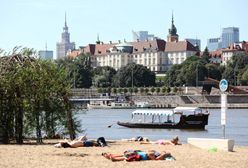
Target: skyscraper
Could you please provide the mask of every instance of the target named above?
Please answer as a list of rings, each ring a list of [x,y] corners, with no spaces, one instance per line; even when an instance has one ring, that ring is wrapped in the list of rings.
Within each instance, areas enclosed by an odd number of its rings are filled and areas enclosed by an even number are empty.
[[[52,60],[53,58],[53,51],[51,50],[47,50],[47,43],[45,46],[45,50],[42,50],[38,51],[39,58],[44,59]]]
[[[226,27],[228,28],[223,28],[222,31],[222,48],[226,48],[231,44],[236,43],[234,42],[239,42],[239,28],[235,27]]]
[[[141,41],[152,40],[154,40],[158,38],[156,37],[152,34],[148,34],[148,31],[135,31],[137,32],[133,31],[132,34],[133,32],[133,41],[139,41],[137,40]]]
[[[75,44],[74,42],[70,42],[70,33],[68,32],[68,28],[66,20],[66,14],[65,17],[65,24],[63,28],[63,33],[61,35],[62,39],[61,37],[61,42],[57,42],[56,49],[57,55],[57,59],[65,57],[69,49],[70,50],[76,49],[75,48]]]
[[[192,45],[196,47],[196,45],[199,49],[200,51],[201,49],[201,40],[196,38],[197,39],[188,38],[184,39],[186,40],[192,44]]]
[[[207,40],[207,47],[209,51],[214,51],[221,48],[222,46],[221,39],[219,38],[211,38]]]

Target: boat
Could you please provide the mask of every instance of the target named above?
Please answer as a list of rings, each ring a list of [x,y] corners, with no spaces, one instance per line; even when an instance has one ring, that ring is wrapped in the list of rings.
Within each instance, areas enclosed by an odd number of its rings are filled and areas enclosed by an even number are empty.
[[[88,105],[87,103],[87,108],[90,109],[126,109],[135,108],[131,103],[127,102],[110,102],[113,100],[92,100]]]
[[[150,128],[171,129],[205,129],[205,127],[208,123],[209,112],[203,112],[202,108],[196,107],[177,107],[173,109],[139,109],[132,112],[132,118],[131,122],[122,122],[118,121],[117,124],[120,126],[122,126],[130,128]]]
[[[148,102],[139,101],[135,101],[134,104],[136,108],[154,108],[156,107]]]
[[[99,98],[91,99],[89,103],[87,105],[87,109],[126,109],[135,108],[135,106],[129,100],[128,102],[124,96],[119,96],[115,98],[110,97],[107,93],[106,95],[104,95]]]

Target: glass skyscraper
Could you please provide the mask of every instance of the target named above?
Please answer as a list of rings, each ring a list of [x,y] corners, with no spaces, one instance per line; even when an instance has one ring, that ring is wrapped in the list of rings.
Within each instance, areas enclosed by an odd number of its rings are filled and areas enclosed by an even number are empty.
[[[222,42],[222,48],[226,48],[231,44],[236,43],[234,42],[239,42],[239,28],[235,27],[226,27],[228,28],[223,28],[222,31],[222,38],[221,36]]]

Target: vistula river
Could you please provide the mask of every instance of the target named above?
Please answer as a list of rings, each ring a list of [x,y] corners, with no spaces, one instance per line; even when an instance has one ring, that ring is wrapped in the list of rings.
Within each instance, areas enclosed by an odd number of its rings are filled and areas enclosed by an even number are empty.
[[[82,125],[82,129],[84,129],[86,134],[89,139],[95,139],[102,136],[109,140],[113,140],[128,139],[134,137],[141,136],[146,137],[151,140],[166,139],[170,139],[175,136],[179,136],[181,142],[186,143],[188,138],[223,138],[223,128],[221,124],[221,109],[209,109],[210,114],[208,124],[205,128],[205,130],[191,130],[169,129],[154,129],[128,128],[116,125],[117,121],[131,121],[131,113],[135,109],[93,109],[95,110],[82,111],[80,110],[77,116],[80,121]],[[229,139],[233,139],[235,141],[235,145],[248,146],[248,109],[228,109],[226,115],[226,119],[225,138]],[[110,128],[107,126],[111,126]]]

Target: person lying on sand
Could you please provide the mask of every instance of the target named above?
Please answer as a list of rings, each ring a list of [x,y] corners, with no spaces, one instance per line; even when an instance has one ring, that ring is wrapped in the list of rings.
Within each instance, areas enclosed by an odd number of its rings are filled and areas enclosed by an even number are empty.
[[[167,157],[171,157],[171,154],[168,152],[163,151],[163,152],[160,153],[154,150],[150,150],[146,152],[145,152],[138,150],[127,150],[129,151],[125,151],[123,155],[107,153],[102,153],[103,156],[108,159],[112,161],[133,161],[150,160],[163,160]]]
[[[179,143],[179,139],[177,136],[171,140],[167,140],[161,139],[156,141],[142,142],[139,144],[152,144],[167,145],[181,145],[181,143]]]
[[[87,140],[86,136],[80,136],[79,138],[72,140],[74,141],[69,141],[67,140],[61,141],[57,144],[54,145],[54,146],[59,148],[61,147],[66,148],[70,148],[85,147],[95,146],[99,146],[98,143],[93,141]]]

